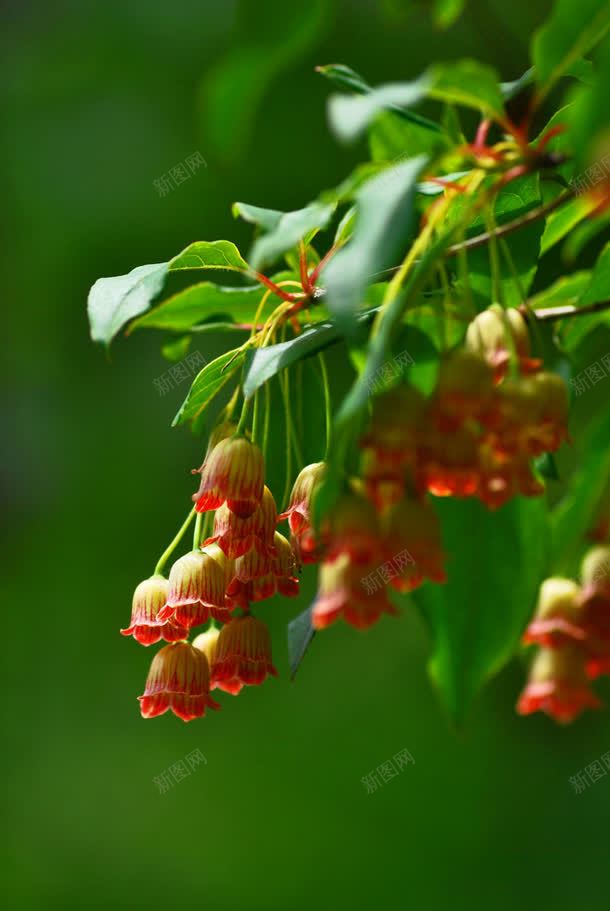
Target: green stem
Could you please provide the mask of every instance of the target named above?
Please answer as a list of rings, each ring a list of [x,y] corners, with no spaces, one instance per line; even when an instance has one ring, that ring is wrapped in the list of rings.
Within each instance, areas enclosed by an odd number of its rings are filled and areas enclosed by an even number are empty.
[[[257,388],[254,394],[254,405],[252,427],[252,443],[258,443],[259,435],[259,410],[260,412],[259,403],[259,393]]]
[[[194,333],[229,332],[251,332],[263,326],[257,326],[253,324],[239,324],[226,321],[221,321],[217,322],[213,322],[192,326],[188,331]],[[169,331],[180,333],[184,332],[184,328],[178,328],[172,329],[170,326]]]
[[[466,249],[462,246],[465,239],[465,231],[461,235],[461,243],[459,251],[457,255],[458,261],[458,272],[462,285],[463,290],[468,308],[473,318],[476,316],[477,312],[472,293],[470,282],[470,277],[468,267],[468,259]]]
[[[514,283],[520,297],[520,303],[526,303],[525,290],[517,271],[508,243],[502,238],[500,241],[500,249],[509,268]]]
[[[202,537],[203,540],[207,539],[210,535],[210,533],[213,517],[213,513],[209,510],[205,515],[205,519],[203,524]]]
[[[268,381],[264,384],[265,400],[265,408],[263,428],[262,450],[264,458],[266,461],[268,444],[271,408],[270,389],[270,382]]]
[[[193,541],[193,550],[198,550],[202,539],[202,524],[204,517],[204,513],[198,513],[196,519],[194,528]],[[205,515],[207,519],[207,514],[205,514]]]
[[[292,414],[290,398],[290,383],[289,370],[285,369],[285,385],[286,397],[285,406],[289,424],[291,438],[295,456],[298,464],[302,467],[304,463],[302,454]]]
[[[303,402],[303,376],[304,366],[303,361],[299,361],[296,366],[296,425],[300,438],[304,438]]]
[[[501,271],[498,246],[498,242],[496,234],[496,227],[493,213],[491,210],[487,215],[486,222],[489,235],[489,257],[492,282],[492,294],[493,302],[497,302],[503,305],[503,298],[501,280]]]
[[[451,304],[451,293],[448,275],[442,258],[439,262],[439,275],[443,291],[443,295],[439,306],[437,306],[437,313],[439,337],[442,353],[447,352],[447,339],[446,324],[447,310],[446,303]]]
[[[180,529],[168,547],[164,552],[157,563],[154,572],[155,575],[162,574],[165,564],[181,540],[189,526],[197,510],[193,507]]]
[[[250,405],[251,398],[245,398],[242,407],[242,409],[238,424],[235,433],[238,434],[244,434],[244,428],[246,423]]]
[[[330,445],[332,426],[332,403],[327,369],[324,356],[320,351],[318,358],[324,394],[325,410],[326,447],[325,448],[324,461],[327,461]]]
[[[285,416],[285,436],[286,458],[285,462],[286,468],[286,474],[284,490],[282,501],[282,507],[287,504],[291,488],[292,462],[291,430],[290,420],[287,403],[288,399],[285,386],[285,371],[278,376],[283,401]]]

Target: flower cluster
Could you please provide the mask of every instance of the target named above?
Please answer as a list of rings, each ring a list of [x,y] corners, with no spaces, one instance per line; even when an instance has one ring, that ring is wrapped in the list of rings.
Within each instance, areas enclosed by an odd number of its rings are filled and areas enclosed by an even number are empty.
[[[557,450],[567,438],[568,397],[566,384],[557,374],[541,370],[541,361],[531,357],[528,325],[518,310],[493,306],[476,317],[467,329],[466,344],[443,360],[434,394],[428,399],[409,386],[399,385],[380,396],[375,402],[369,431],[363,441],[366,461],[364,475],[374,501],[397,499],[408,483],[421,494],[427,491],[437,496],[477,497],[491,509],[498,508],[515,495],[536,496],[543,492],[543,486],[531,468],[532,458]]]
[[[529,679],[516,708],[521,715],[542,711],[561,723],[570,723],[585,709],[600,707],[601,703],[591,687],[590,681],[602,675],[610,675],[610,546],[596,546],[586,554],[581,567],[581,584],[562,578],[548,578],[541,586],[536,613],[524,635],[524,643],[538,646],[538,651],[531,666]]]
[[[142,716],[153,717],[170,709],[186,721],[219,706],[209,695],[215,688],[235,695],[275,674],[267,626],[251,614],[251,606],[279,593],[292,598],[299,593],[298,573],[303,564],[319,564],[318,593],[311,612],[313,628],[321,630],[341,619],[358,629],[367,629],[384,614],[395,614],[391,592],[409,593],[427,581],[441,584],[447,580],[440,524],[432,504],[435,496],[477,497],[490,508],[498,507],[515,494],[538,495],[543,488],[530,467],[531,458],[556,449],[567,437],[567,394],[562,379],[541,369],[541,361],[532,358],[526,321],[518,311],[490,307],[469,325],[465,345],[444,358],[433,394],[428,397],[403,381],[373,397],[369,420],[360,439],[358,476],[346,478],[331,508],[314,524],[315,502],[328,474],[326,462],[309,463],[297,476],[286,510],[278,516],[275,499],[266,483],[263,451],[231,423],[221,423],[211,435],[194,500],[197,517],[193,549],[175,559],[166,579],[159,569],[135,589],[130,627],[121,631],[145,645],[166,641],[153,661],[141,703]],[[577,627],[568,610],[563,617],[564,633],[577,641]],[[278,522],[288,520],[289,540],[278,531]],[[596,654],[597,668],[610,661],[610,647],[607,655]],[[208,627],[189,643],[192,629]],[[586,668],[591,672],[593,653]]]
[[[195,548],[174,561],[167,579],[158,573],[138,585],[134,594],[130,626],[121,633],[132,636],[140,643],[148,646],[162,639],[168,642],[154,657],[140,702],[142,717],[151,718],[170,710],[185,721],[205,715],[206,708],[221,708],[209,695],[216,688],[236,696],[244,686],[261,684],[270,675],[278,675],[272,663],[270,634],[265,624],[250,613],[250,605],[279,592],[290,597],[298,594],[299,584],[295,573],[296,563],[292,544],[276,530],[278,520],[275,499],[264,483],[264,461],[260,448],[224,424],[213,436],[200,472],[200,488],[193,498],[197,514],[214,511],[212,534],[202,541],[196,524]],[[191,629],[210,623],[209,628],[188,643]]]

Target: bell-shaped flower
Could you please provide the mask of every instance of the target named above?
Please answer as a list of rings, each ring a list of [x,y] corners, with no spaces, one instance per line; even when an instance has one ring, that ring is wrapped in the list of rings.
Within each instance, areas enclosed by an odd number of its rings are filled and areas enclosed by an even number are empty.
[[[147,679],[144,694],[139,697],[141,713],[144,718],[155,717],[164,713],[169,709],[177,716],[186,722],[205,715],[206,707],[217,709],[221,707],[209,696],[210,684],[210,672],[207,659],[204,653],[187,642],[177,642],[164,647],[154,657]]]
[[[577,583],[569,579],[558,577],[552,577],[545,580],[541,585],[534,617],[524,633],[523,640],[524,644],[535,644],[548,648],[558,648],[576,642],[581,642],[587,637],[583,624],[583,610],[581,604],[581,590]]]
[[[264,488],[264,459],[260,448],[244,437],[236,435],[220,440],[207,455],[199,471],[201,478],[199,490],[193,497],[198,513],[217,509],[225,503],[231,511],[243,519],[252,515],[261,502]]]
[[[320,569],[318,593],[312,609],[312,625],[318,630],[326,628],[340,618],[358,629],[365,629],[376,623],[383,613],[396,614],[396,610],[388,599],[386,584],[380,565],[375,563],[364,564],[354,563],[348,553],[343,553],[333,561],[323,563]]]
[[[585,657],[581,649],[573,645],[567,645],[557,649],[541,648],[535,657],[531,667],[528,681],[518,701],[517,710],[519,714],[526,715],[540,711],[562,724],[570,723],[586,709],[601,707],[601,702],[591,688],[585,672]]]
[[[269,675],[278,676],[277,672],[272,663],[271,642],[268,628],[263,622],[250,615],[234,619],[222,628],[218,637],[211,672],[212,688],[218,688],[235,695],[240,692],[244,685],[261,685]]]
[[[170,642],[178,641],[187,638],[188,630],[169,619],[159,619],[159,613],[166,607],[169,590],[169,583],[162,575],[155,575],[139,583],[133,595],[131,619],[129,627],[121,630],[122,635],[128,636],[132,635],[137,642],[146,646],[156,643],[161,639]]]

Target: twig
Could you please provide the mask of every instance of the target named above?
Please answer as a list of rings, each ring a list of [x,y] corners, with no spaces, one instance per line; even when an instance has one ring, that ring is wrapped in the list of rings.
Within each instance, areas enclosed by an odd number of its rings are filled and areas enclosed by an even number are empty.
[[[532,315],[538,321],[547,321],[593,314],[610,310],[610,300],[605,300],[581,307],[576,307],[571,305],[533,310],[529,309],[525,306],[519,307],[520,311],[525,318]]]
[[[477,248],[487,243],[493,238],[499,238],[511,233],[549,214],[574,197],[574,191],[568,191],[542,207],[531,211],[519,218],[500,226],[494,230],[483,233],[470,238],[461,243],[448,247],[445,256],[453,256],[463,250],[469,250]]]

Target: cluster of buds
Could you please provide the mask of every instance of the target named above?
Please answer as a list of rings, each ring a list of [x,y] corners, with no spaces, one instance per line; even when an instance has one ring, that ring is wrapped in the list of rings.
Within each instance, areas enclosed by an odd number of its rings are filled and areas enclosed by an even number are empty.
[[[216,688],[235,695],[245,686],[262,684],[268,675],[278,675],[272,663],[270,634],[265,624],[250,613],[250,604],[267,598],[279,591],[286,596],[297,596],[299,588],[293,546],[276,528],[278,520],[275,499],[264,483],[264,461],[262,451],[248,439],[235,433],[232,426],[223,425],[213,436],[200,472],[200,487],[194,497],[196,513],[214,512],[212,534],[203,540],[196,540],[194,549],[175,560],[166,579],[159,573],[139,584],[134,593],[130,626],[120,632],[147,646],[163,639],[168,643],[154,657],[140,703],[142,716],[149,719],[170,710],[185,721],[205,715],[206,707],[220,708],[209,693]],[[189,642],[191,631],[209,622],[209,628]]]
[[[399,499],[406,487],[440,496],[477,497],[491,509],[499,508],[515,495],[537,496],[545,487],[532,470],[531,459],[557,450],[568,437],[568,389],[559,375],[541,369],[541,361],[531,357],[529,332],[525,319],[517,309],[503,310],[495,305],[478,315],[468,327],[465,346],[451,353],[441,365],[435,391],[428,400],[417,390],[403,384],[384,392],[375,400],[370,427],[362,442],[364,450],[364,480],[374,501],[381,505]]]
[[[539,646],[531,666],[529,679],[518,701],[517,710],[521,715],[542,711],[560,723],[569,723],[587,708],[601,707],[600,701],[592,689],[590,681],[602,675],[610,675],[610,546],[596,546],[586,554],[581,567],[581,583],[559,577],[546,579],[541,587],[536,612],[524,635],[524,644]]]

